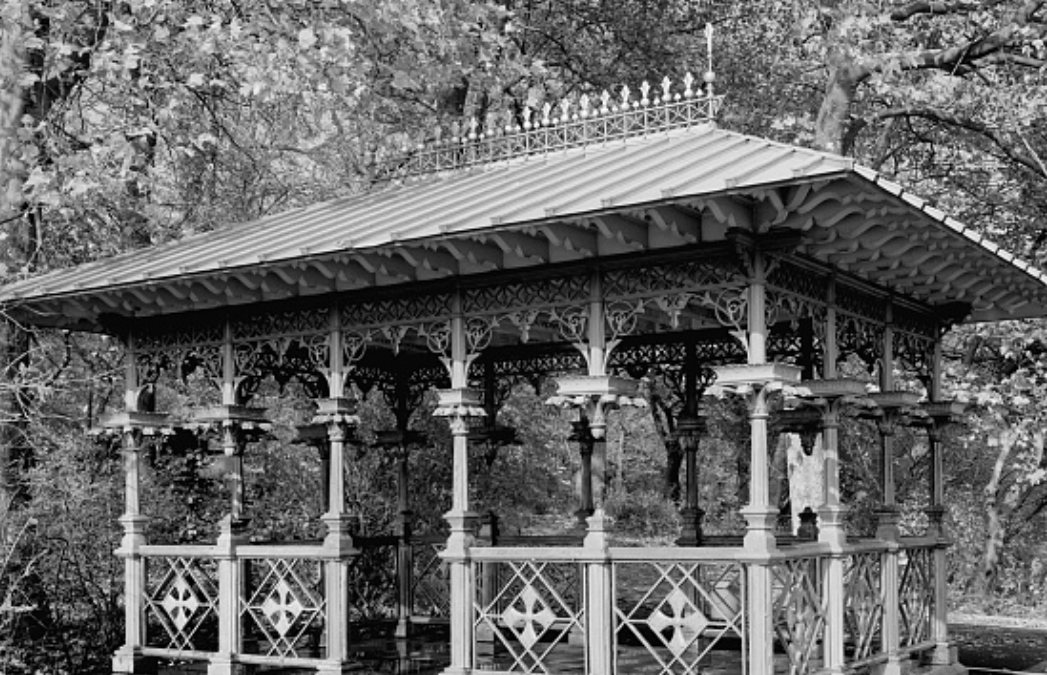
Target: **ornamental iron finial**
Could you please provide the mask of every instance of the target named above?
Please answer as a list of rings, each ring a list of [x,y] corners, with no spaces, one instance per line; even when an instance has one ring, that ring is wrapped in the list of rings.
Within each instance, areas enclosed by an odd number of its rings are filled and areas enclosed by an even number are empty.
[[[547,100],[539,107],[529,106],[500,113],[488,112],[480,119],[473,117],[463,124],[459,122],[451,123],[448,133],[434,132],[432,142],[379,165],[374,178],[376,184],[447,172],[519,158],[547,155],[552,152],[713,123],[723,97],[713,94],[714,74],[712,68],[712,27],[706,26],[707,68],[696,91],[699,81],[690,71],[684,74],[674,92],[673,81],[666,75],[655,87],[645,80],[638,88],[639,99],[629,85],[624,85],[616,97],[604,89],[598,96],[585,93],[577,97],[567,96],[555,104]]]

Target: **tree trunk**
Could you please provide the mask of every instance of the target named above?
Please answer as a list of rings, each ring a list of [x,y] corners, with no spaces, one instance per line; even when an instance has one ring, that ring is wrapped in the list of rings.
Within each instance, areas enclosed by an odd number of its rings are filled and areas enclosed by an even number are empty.
[[[983,598],[988,598],[991,592],[1001,551],[1005,542],[1004,516],[1000,500],[1004,471],[1016,440],[1016,434],[1010,430],[1000,432],[998,437],[999,447],[992,476],[984,489],[986,521],[987,526],[985,548],[983,555],[978,589]]]
[[[816,120],[814,144],[817,149],[837,154],[846,155],[853,149],[852,121],[850,115],[858,85],[867,74],[852,64],[833,63],[831,67],[831,72]]]

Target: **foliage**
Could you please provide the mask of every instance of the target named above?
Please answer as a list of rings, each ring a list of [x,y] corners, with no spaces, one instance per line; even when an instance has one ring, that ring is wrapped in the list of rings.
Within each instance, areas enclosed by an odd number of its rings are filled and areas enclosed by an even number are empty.
[[[119,527],[116,520],[122,510],[120,462],[105,450],[87,441],[71,442],[64,440],[52,448],[42,451],[38,465],[28,473],[30,499],[26,508],[10,515],[9,525],[19,534],[5,564],[2,582],[11,600],[21,611],[5,614],[0,621],[8,622],[0,636],[0,668],[6,673],[68,673],[97,672],[105,668],[109,656],[123,638],[123,615],[121,596],[123,588],[122,563],[111,555],[119,542]]]
[[[610,2],[384,0],[376,3],[248,3],[189,0],[0,0],[4,52],[0,62],[0,281],[71,265],[367,188],[374,163],[431,138],[438,123],[450,117],[520,111],[563,97],[708,69],[702,31],[707,20],[715,24],[715,87],[729,96],[720,124],[734,129],[839,151],[894,176],[1012,250],[1044,260],[1045,167],[1044,6],[1024,0],[874,3],[865,1]],[[112,550],[119,479],[114,451],[85,444],[80,434],[121,404],[120,348],[100,338],[41,333],[29,340],[7,325],[0,423],[31,441],[23,466],[29,506],[8,524],[22,534],[5,567],[6,589],[30,572],[43,609],[33,620],[63,640],[52,662],[32,661],[33,636],[3,658],[21,658],[26,669],[76,672],[111,650],[118,594]],[[957,540],[950,571],[955,596],[999,607],[1021,599],[1044,604],[1045,463],[1042,432],[1047,375],[1042,323],[954,329],[950,336],[945,392],[970,401],[966,429],[950,431],[947,483],[951,533]],[[520,386],[506,402],[499,420],[518,429],[521,443],[474,455],[473,498],[478,510],[503,513],[503,528],[522,531],[543,527],[544,515],[571,512],[578,457],[563,439],[567,421],[544,408],[541,394]],[[318,537],[320,469],[316,451],[290,441],[305,409],[300,395],[282,410],[275,389],[258,394],[281,424],[276,439],[252,447],[247,459],[252,535],[259,539]],[[144,474],[147,511],[168,516],[150,523],[151,541],[208,540],[225,505],[216,450],[183,437],[150,453]],[[673,522],[674,510],[664,498],[666,445],[643,414],[627,413],[607,430],[612,473],[608,505],[620,528],[646,535]],[[709,433],[701,442],[701,503],[709,532],[737,531],[747,469],[746,414],[738,400],[707,401]],[[383,401],[372,392],[360,410],[364,421],[347,470],[350,504],[368,534],[388,531],[396,517],[396,457],[370,446],[374,430],[395,425]],[[449,435],[424,407],[411,421],[430,441],[412,450],[412,493],[419,530],[439,530],[450,502]],[[844,488],[858,506],[878,500],[870,428],[844,435]],[[913,526],[926,500],[925,444],[915,432],[898,440],[899,497]],[[162,386],[162,409],[176,411],[215,395],[197,381]],[[22,615],[11,636],[32,628]]]

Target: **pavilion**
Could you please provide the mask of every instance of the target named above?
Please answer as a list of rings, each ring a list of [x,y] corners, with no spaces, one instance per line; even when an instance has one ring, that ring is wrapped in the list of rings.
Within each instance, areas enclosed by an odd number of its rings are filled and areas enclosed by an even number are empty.
[[[123,438],[126,473],[124,529],[126,640],[114,657],[114,673],[143,673],[149,657],[197,659],[216,675],[272,663],[340,674],[356,668],[349,630],[352,561],[358,556],[342,481],[347,437],[356,421],[351,391],[361,382],[389,390],[401,407],[388,443],[406,443],[408,417],[420,394],[435,387],[453,438],[454,486],[442,556],[449,580],[450,665],[446,672],[559,672],[554,655],[562,646],[580,645],[577,673],[697,673],[722,643],[737,644],[742,673],[838,673],[864,668],[899,674],[918,661],[942,672],[960,669],[947,635],[940,429],[960,410],[940,389],[941,338],[955,324],[1047,315],[1047,278],[898,185],[849,159],[720,130],[712,122],[718,99],[684,83],[549,106],[526,118],[469,125],[378,169],[373,190],[9,285],[0,290],[0,307],[21,323],[114,335],[127,347],[125,411],[105,423]],[[469,499],[469,443],[489,431],[498,387],[536,372],[557,376],[555,403],[573,411],[590,516],[583,541],[552,546],[502,546],[480,541]],[[600,490],[607,418],[618,407],[639,404],[634,376],[655,364],[678,374],[678,435],[686,451],[687,505],[679,547],[628,548],[611,545]],[[266,423],[263,411],[249,405],[261,379],[297,377],[316,400],[314,424],[303,431],[327,456],[326,538],[318,544],[254,545],[241,536],[243,482],[239,459]],[[230,507],[213,544],[175,547],[148,543],[139,496],[141,450],[159,430],[174,423],[217,434],[230,461]],[[929,526],[918,538],[900,535],[891,461],[882,462],[882,505],[874,538],[847,537],[839,478],[838,429],[844,408],[861,404],[878,416],[882,457],[890,458],[894,426],[916,420],[927,430],[931,467]],[[751,418],[751,472],[744,538],[734,543],[703,540],[695,485],[702,427],[700,400],[710,385],[746,397]],[[768,491],[768,428],[770,419],[816,427],[823,435],[826,474],[815,539],[781,535]],[[150,408],[148,392],[164,372],[197,373],[214,382],[218,404],[202,406],[190,420],[174,421]],[[621,640],[640,645],[647,664],[638,671],[619,663]],[[843,378],[837,368],[849,358],[867,364],[870,381]],[[619,593],[622,575],[648,584],[639,603]],[[779,413],[771,401],[786,392],[794,409]],[[202,625],[215,627],[216,643],[204,645]],[[503,658],[484,662],[491,643]],[[401,582],[406,605],[413,585]]]

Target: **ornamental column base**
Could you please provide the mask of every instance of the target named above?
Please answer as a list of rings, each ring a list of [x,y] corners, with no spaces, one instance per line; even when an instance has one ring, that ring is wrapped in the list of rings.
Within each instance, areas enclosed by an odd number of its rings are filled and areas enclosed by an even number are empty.
[[[681,510],[681,535],[675,542],[677,546],[697,546],[701,545],[702,537],[702,530],[701,526],[704,515],[704,510],[694,507],[686,507]]]
[[[847,537],[844,523],[848,508],[841,505],[824,505],[817,509],[819,525],[819,541],[844,546]]]
[[[775,531],[778,514],[778,510],[765,506],[754,506],[750,505],[740,509],[740,513],[745,519],[747,523],[747,530],[743,541],[745,549],[750,552],[759,553],[771,552],[777,549],[777,543]]]
[[[899,525],[900,517],[900,513],[897,507],[892,505],[881,505],[876,509],[877,523],[876,538],[885,541],[898,541],[901,535]]]
[[[609,541],[607,531],[606,532],[608,521],[603,508],[594,510],[593,514],[586,519],[587,529],[583,542],[583,546],[587,549],[591,549],[603,551],[608,547]]]
[[[328,513],[320,517],[327,531],[324,540],[324,547],[342,558],[356,555],[360,552],[355,546],[353,531],[356,519],[348,514],[343,513],[337,514]]]

